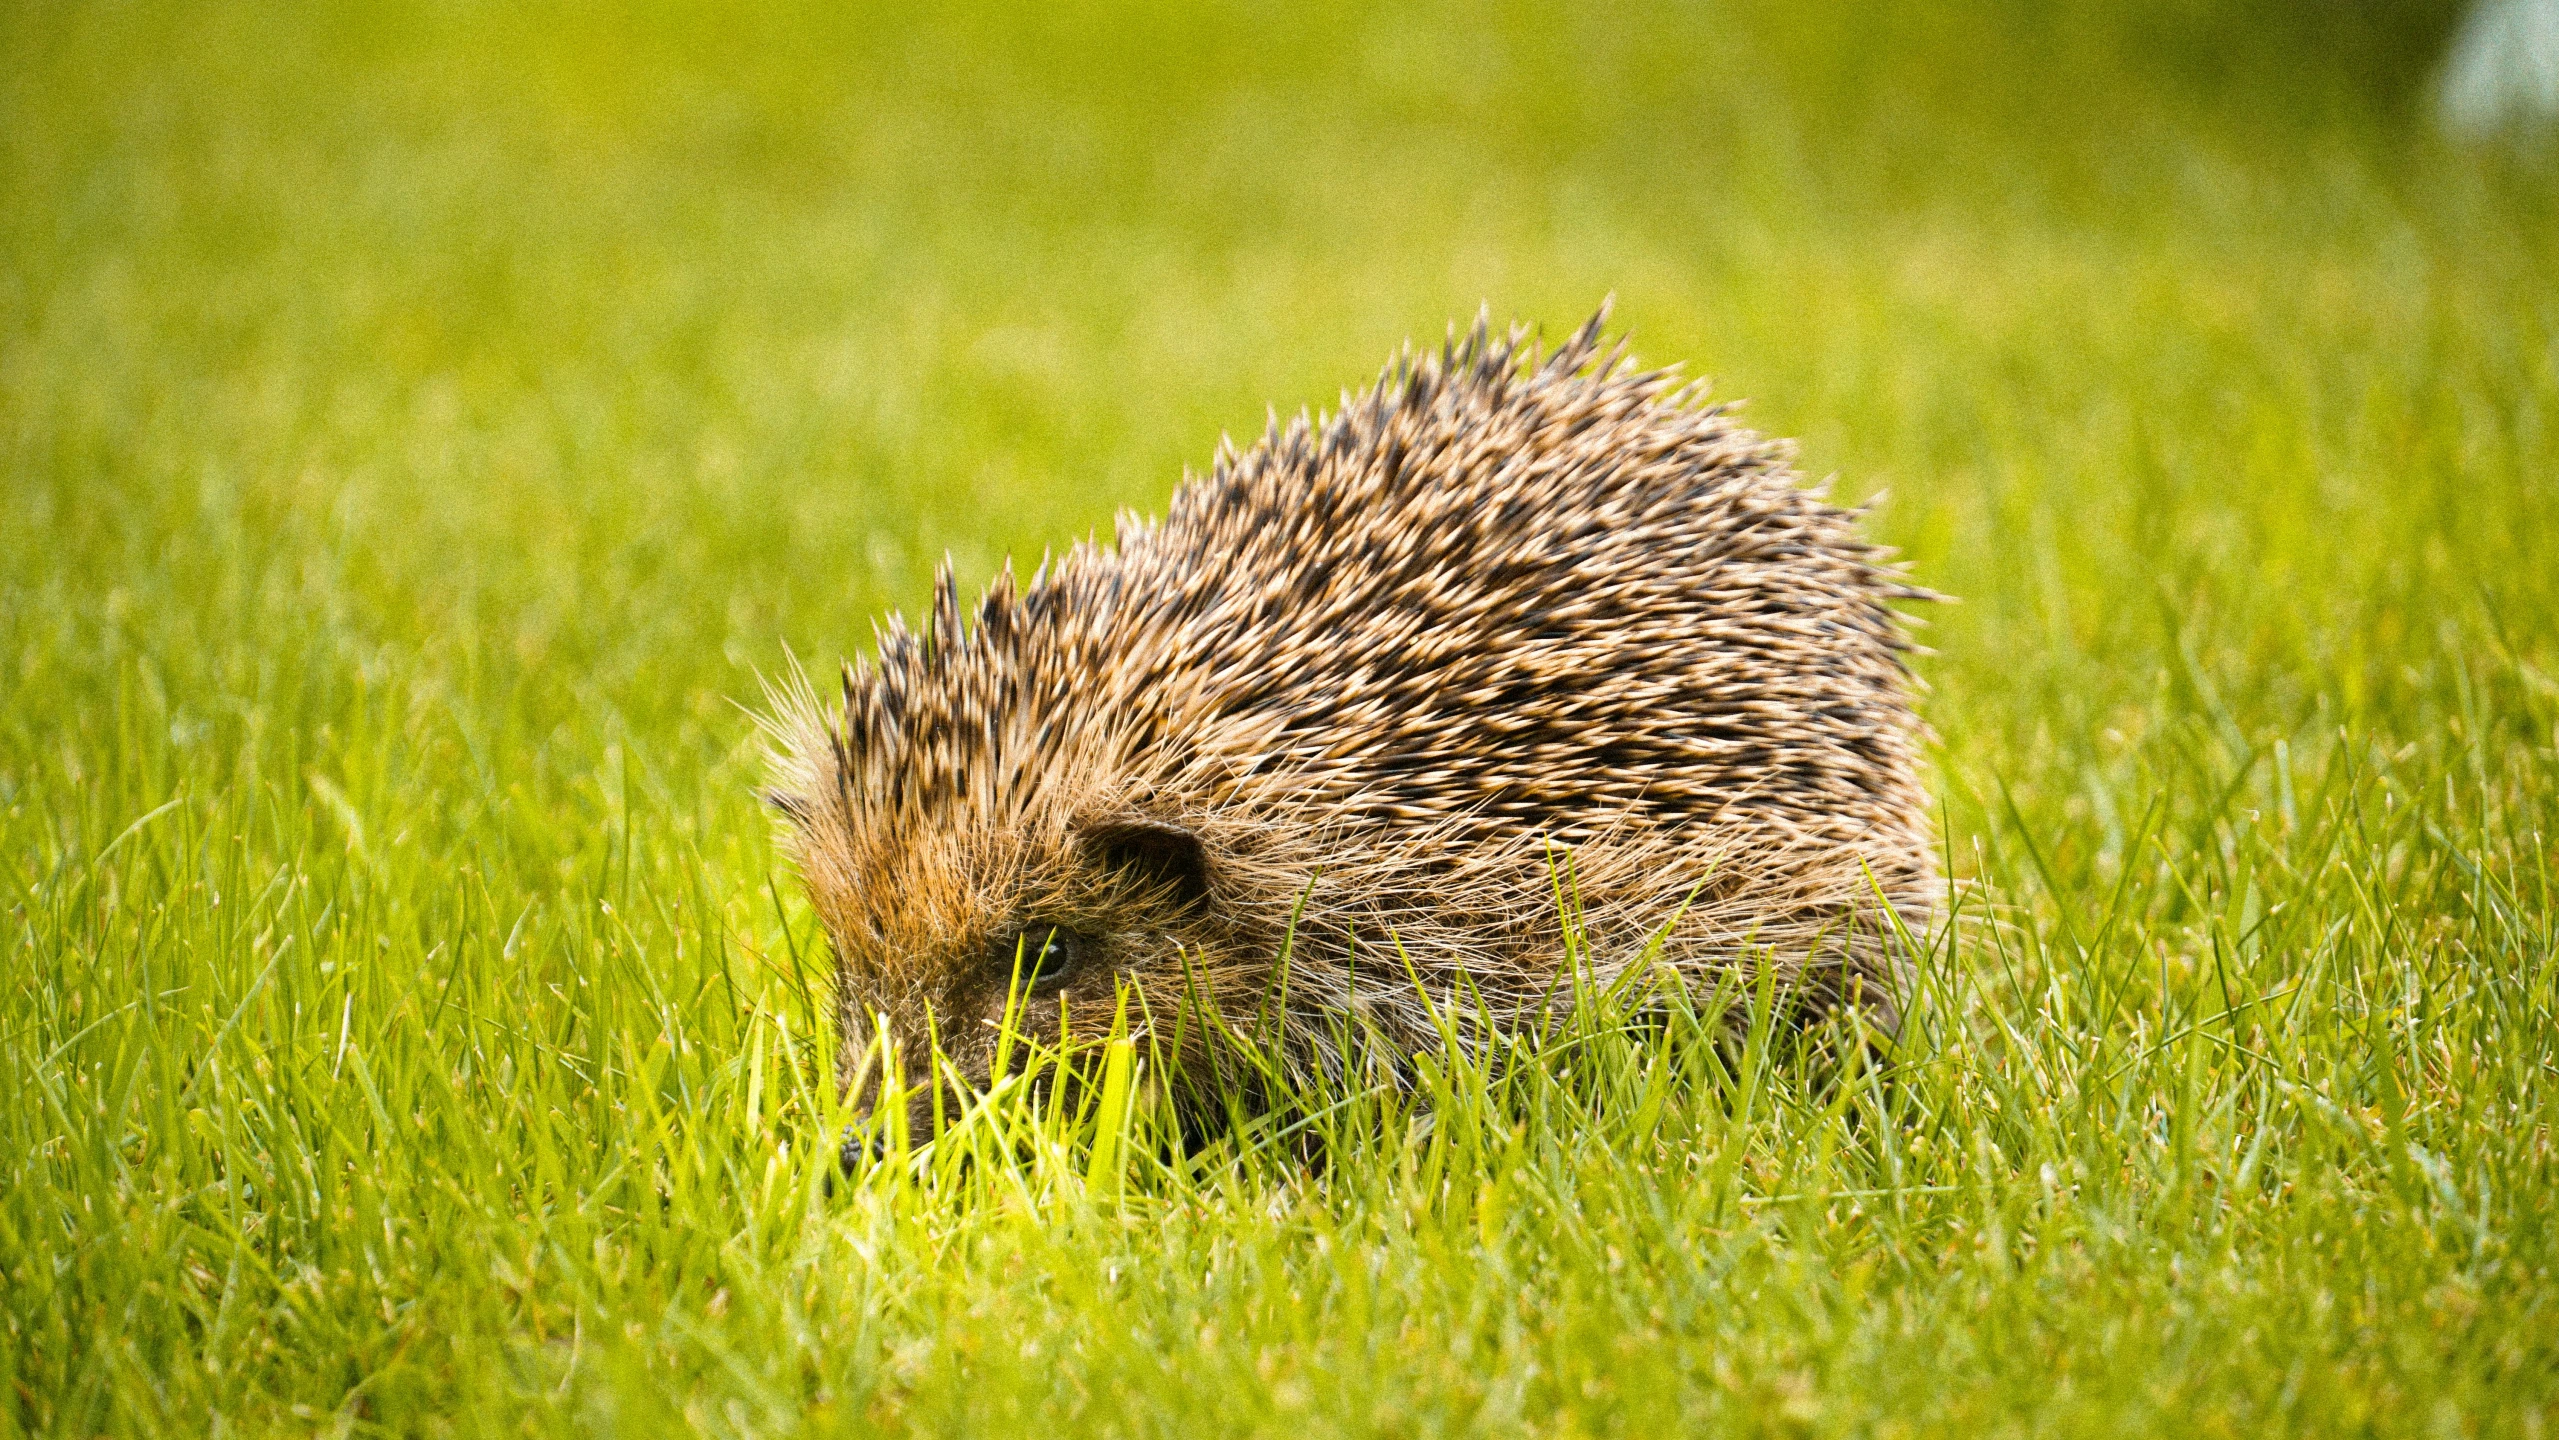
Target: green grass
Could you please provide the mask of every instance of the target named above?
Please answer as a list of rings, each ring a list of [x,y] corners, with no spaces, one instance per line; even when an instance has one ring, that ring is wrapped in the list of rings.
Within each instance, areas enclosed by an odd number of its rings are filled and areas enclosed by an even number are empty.
[[[30,6],[0,15],[0,1430],[717,1433],[2543,1434],[2559,1403],[2559,895],[2559,209],[2548,152],[2454,153],[2424,132],[2422,85],[2449,17],[2422,7],[1735,4],[1348,8],[1342,14],[1111,5],[1073,23],[794,8]],[[970,580],[1162,498],[1215,441],[1364,379],[1395,344],[1490,306],[1561,331],[1613,291],[1645,357],[1689,363],[1856,496],[1935,588],[1925,670],[1948,852],[1972,923],[1940,946],[1896,1085],[1815,1088],[1783,1053],[1607,1033],[1495,1076],[1453,1064],[1434,1107],[1353,1106],[1320,1173],[1268,1149],[1178,1168],[1092,1114],[830,1192],[823,948],[753,801],[757,676],[854,650],[947,551]]]

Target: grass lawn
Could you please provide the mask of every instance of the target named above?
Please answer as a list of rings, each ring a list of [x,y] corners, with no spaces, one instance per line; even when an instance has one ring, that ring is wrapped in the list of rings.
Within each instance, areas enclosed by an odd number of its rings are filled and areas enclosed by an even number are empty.
[[[1784,3],[1160,8],[1106,2],[1078,20],[768,4],[328,8],[143,1],[0,12],[0,1433],[1859,1434],[2544,1435],[2559,1409],[2559,172],[2547,149],[2451,150],[2425,124],[2426,80],[2452,15],[2403,4]],[[1964,925],[1938,941],[1892,1093],[1814,1085],[1786,1054],[1607,1036],[1497,1081],[1456,1069],[1435,1108],[1379,1102],[1319,1173],[1260,1149],[1179,1166],[1099,1123],[1056,1119],[1016,1156],[825,1186],[833,1108],[823,946],[756,804],[758,677],[854,652],[948,552],[969,582],[1162,499],[1220,435],[1332,397],[1482,304],[1561,333],[1612,293],[1643,357],[1687,364],[1856,497],[1931,587],[1925,702]]]

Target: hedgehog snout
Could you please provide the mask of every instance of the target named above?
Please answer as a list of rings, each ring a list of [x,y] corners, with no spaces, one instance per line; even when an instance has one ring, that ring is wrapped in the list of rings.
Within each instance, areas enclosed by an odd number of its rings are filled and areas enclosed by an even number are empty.
[[[885,1073],[877,1066],[859,1079],[855,1092],[847,1096],[856,1117],[847,1127],[839,1155],[843,1170],[851,1175],[887,1157],[895,1147],[894,1130],[881,1107],[891,1099]],[[921,1145],[934,1138],[940,1125],[955,1119],[966,1102],[966,1092],[947,1075],[936,1077],[929,1059],[902,1067],[906,1071],[897,1089],[908,1145]]]
[[[840,1150],[839,1165],[844,1174],[855,1175],[889,1158],[895,1145],[891,1127],[880,1122],[874,1110],[866,1108],[862,1118],[847,1126]],[[910,1145],[921,1144],[935,1135],[936,1114],[931,1087],[910,1087],[905,1105],[907,1134]],[[943,1114],[948,1118],[950,1099],[946,1095]]]

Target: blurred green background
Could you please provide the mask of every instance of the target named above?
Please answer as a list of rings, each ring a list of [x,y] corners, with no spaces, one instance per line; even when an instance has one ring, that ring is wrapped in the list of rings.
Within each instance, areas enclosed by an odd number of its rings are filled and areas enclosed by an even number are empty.
[[[2545,138],[2453,146],[2429,122],[2453,6],[2383,1],[987,7],[9,3],[0,15],[0,1014],[12,1102],[0,1203],[8,1433],[279,1426],[648,1429],[1547,1430],[1714,1423],[1752,1433],[2541,1432],[2552,1394],[2550,831],[2559,691],[2559,167]],[[969,582],[1164,500],[1185,469],[1488,310],[1562,334],[1611,296],[1640,356],[1701,374],[1853,498],[1935,589],[1923,660],[1951,862],[2017,948],[1977,958],[2013,983],[1970,1021],[2013,1048],[1947,1052],[1953,1177],[1883,1223],[1854,1204],[1791,1220],[1748,1202],[1588,1161],[1578,1198],[1516,1224],[1557,1243],[1622,1219],[1653,1268],[1470,1269],[1482,1214],[1280,1185],[1172,1202],[1158,1230],[1031,1236],[1005,1221],[835,1207],[774,1137],[822,1132],[826,1039],[796,947],[811,938],[753,801],[759,677],[860,651],[884,608],[915,605],[946,552]],[[2176,1050],[2238,986],[2317,997],[2300,1051]],[[2196,1211],[2199,1170],[2141,1147],[2191,1109],[2272,1198]],[[2147,1069],[2027,1135],[2062,1055],[2125,1037]],[[1830,1165],[1873,1135],[1813,1127],[1735,1142]],[[2054,996],[2121,970],[2122,1023]],[[1521,1329],[1483,1296],[1533,1294],[1547,1320]]]

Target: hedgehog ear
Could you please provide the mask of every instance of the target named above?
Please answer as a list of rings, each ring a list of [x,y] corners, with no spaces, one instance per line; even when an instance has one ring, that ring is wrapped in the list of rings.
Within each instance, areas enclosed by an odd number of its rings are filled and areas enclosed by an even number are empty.
[[[1207,908],[1210,898],[1206,852],[1198,836],[1186,828],[1152,821],[1114,821],[1088,829],[1081,838],[1085,851],[1098,866],[1148,891],[1166,895],[1186,918]]]

